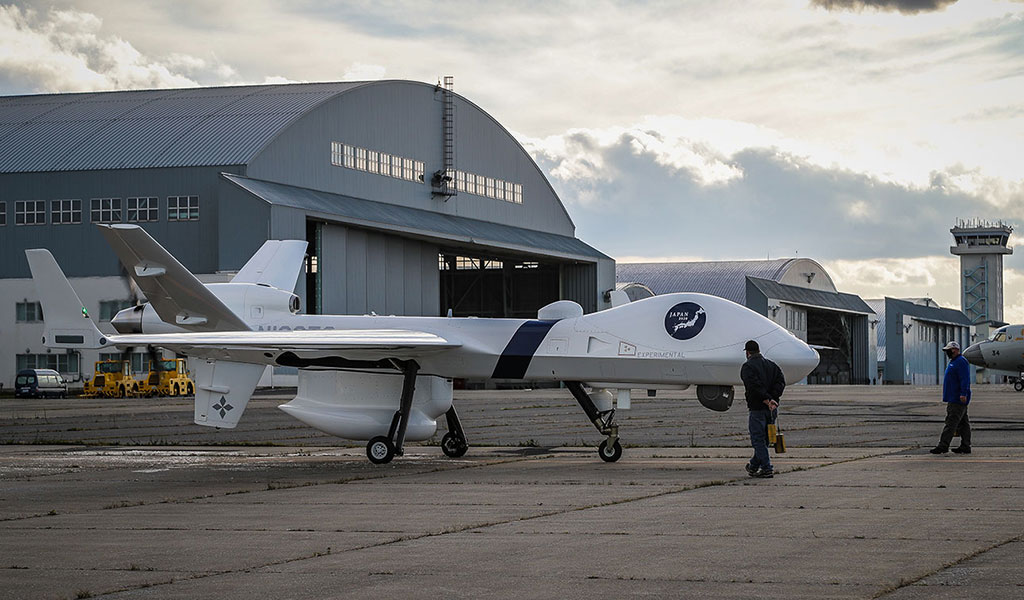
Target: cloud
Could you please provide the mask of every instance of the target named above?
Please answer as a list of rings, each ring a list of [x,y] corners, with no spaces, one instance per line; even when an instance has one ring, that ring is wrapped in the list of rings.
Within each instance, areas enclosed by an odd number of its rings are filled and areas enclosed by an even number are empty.
[[[864,298],[880,298],[885,296],[908,297],[931,297],[943,306],[960,308],[959,258],[952,256],[927,256],[897,259],[875,258],[868,260],[848,260],[844,259],[821,261],[841,291],[857,294]]]
[[[822,262],[840,291],[856,294],[866,299],[886,296],[907,298],[930,297],[944,307],[961,309],[960,267],[958,258],[953,256],[924,256],[915,258],[888,259],[876,258],[868,260],[834,260]],[[1024,270],[1004,266],[1004,320],[1013,323],[1024,323]]]
[[[958,0],[811,0],[812,4],[830,11],[862,11],[866,9],[871,9],[881,11],[895,11],[904,14],[913,14],[943,10],[949,5],[953,4]]]
[[[128,42],[118,36],[100,36],[102,22],[96,15],[72,10],[51,10],[42,14],[30,9],[23,10],[16,6],[0,6],[0,68],[5,86],[35,92],[78,91],[164,87],[192,87],[199,83],[181,72],[200,67],[198,63],[180,54],[167,63],[161,63],[145,57]]]
[[[346,71],[340,80],[347,81],[364,81],[384,79],[387,71],[386,67],[382,65],[372,64],[365,64],[358,62],[354,62]]]
[[[563,135],[536,139],[521,138],[572,213],[579,236],[612,255],[638,257],[686,255],[723,259],[802,255],[825,260],[918,257],[945,253],[952,240],[948,231],[957,217],[975,216],[1024,223],[1024,184],[978,176],[979,172],[957,165],[935,170],[922,184],[893,181],[798,152],[803,146],[769,130],[732,123],[692,122],[651,117],[632,127],[592,130],[575,129]],[[747,144],[742,135],[715,134],[717,130],[747,133]],[[659,121],[669,126],[654,128]]]

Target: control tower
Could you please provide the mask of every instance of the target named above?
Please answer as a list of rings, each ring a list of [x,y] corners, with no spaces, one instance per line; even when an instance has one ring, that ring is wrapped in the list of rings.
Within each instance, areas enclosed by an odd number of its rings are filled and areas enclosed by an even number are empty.
[[[1006,244],[1013,227],[1001,221],[989,221],[978,219],[958,219],[955,226],[951,229],[956,245],[950,247],[950,252],[960,257],[962,310],[975,325],[980,325],[978,335],[987,336],[988,325],[1003,326],[1003,255],[1012,254],[1013,250]]]

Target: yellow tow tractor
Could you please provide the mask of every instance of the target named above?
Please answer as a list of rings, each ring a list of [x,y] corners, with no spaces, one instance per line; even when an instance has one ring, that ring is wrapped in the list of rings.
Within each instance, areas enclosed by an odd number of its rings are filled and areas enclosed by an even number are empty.
[[[95,361],[93,378],[85,383],[82,397],[121,397],[138,396],[141,383],[133,378],[130,368],[130,361],[109,360]]]
[[[144,396],[169,396],[190,395],[194,394],[194,385],[188,374],[186,367],[186,359],[178,358],[174,359],[156,359],[151,362],[151,369],[146,379],[142,382],[141,391]]]

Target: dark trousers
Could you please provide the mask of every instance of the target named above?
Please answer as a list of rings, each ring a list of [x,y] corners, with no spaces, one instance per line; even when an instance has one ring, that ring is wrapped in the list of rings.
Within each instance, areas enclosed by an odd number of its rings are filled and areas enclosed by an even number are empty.
[[[946,403],[947,409],[944,426],[940,438],[939,447],[948,449],[956,431],[959,431],[961,439],[960,446],[966,448],[971,448],[971,430],[968,415],[968,405],[957,402]]]
[[[774,422],[777,415],[777,410],[750,410],[748,420],[748,427],[754,454],[749,463],[753,469],[763,468],[767,470],[772,470],[768,447],[767,425]]]

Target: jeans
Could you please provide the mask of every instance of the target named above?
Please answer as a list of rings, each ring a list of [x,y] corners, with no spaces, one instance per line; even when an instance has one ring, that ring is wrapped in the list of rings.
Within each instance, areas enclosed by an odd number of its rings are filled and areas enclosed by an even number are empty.
[[[961,439],[960,446],[966,448],[971,448],[971,430],[968,415],[968,405],[956,402],[946,403],[947,410],[944,427],[941,434],[939,445],[940,448],[948,449],[956,431],[959,431]]]
[[[754,469],[762,468],[766,470],[772,470],[768,449],[767,424],[775,422],[777,415],[777,409],[772,411],[766,410],[753,410],[749,411],[748,423],[751,442],[754,452],[749,464]]]

